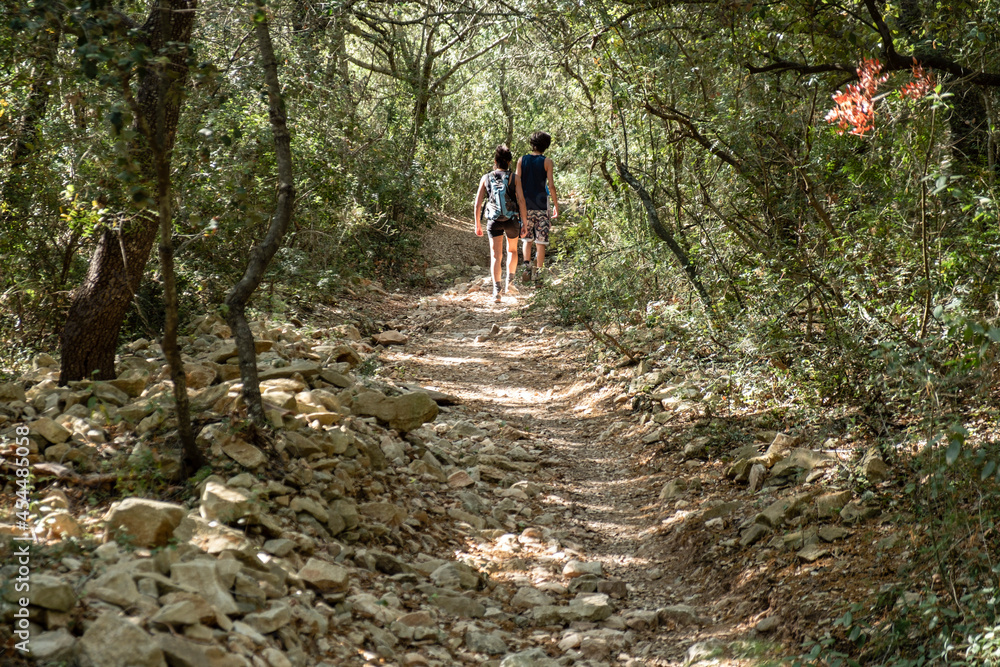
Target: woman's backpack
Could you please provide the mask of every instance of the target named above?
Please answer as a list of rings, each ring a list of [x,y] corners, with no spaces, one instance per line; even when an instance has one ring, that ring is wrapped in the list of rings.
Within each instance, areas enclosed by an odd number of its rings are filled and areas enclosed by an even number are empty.
[[[518,205],[516,197],[516,181],[512,172],[497,169],[487,174],[488,194],[485,209],[486,218],[491,221],[498,221],[502,222],[518,218]]]

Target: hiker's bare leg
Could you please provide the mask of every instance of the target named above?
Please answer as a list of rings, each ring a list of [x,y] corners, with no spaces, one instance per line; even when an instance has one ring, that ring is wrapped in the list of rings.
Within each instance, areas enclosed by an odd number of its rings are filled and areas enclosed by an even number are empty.
[[[507,274],[505,292],[508,291],[509,286],[516,275],[516,270],[518,265],[517,238],[508,238],[507,241],[508,246],[507,263]]]
[[[530,263],[533,241],[523,239],[523,260],[526,264]]]
[[[543,267],[545,252],[546,245],[541,243],[536,243],[536,265],[539,270]]]
[[[494,283],[499,283],[501,279],[501,266],[502,258],[501,253],[504,251],[502,247],[504,236],[491,237],[490,255],[491,253],[491,272]]]

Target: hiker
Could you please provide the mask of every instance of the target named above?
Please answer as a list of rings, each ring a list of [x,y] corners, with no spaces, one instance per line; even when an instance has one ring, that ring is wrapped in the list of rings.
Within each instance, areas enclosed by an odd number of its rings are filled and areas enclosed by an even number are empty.
[[[517,211],[518,201],[514,196],[515,179],[509,168],[513,157],[509,148],[503,143],[496,147],[494,157],[494,170],[484,175],[480,182],[474,206],[475,231],[478,236],[484,235],[480,219],[484,213],[484,199],[485,203],[486,230],[490,237],[491,273],[493,281],[493,299],[497,302],[501,301],[500,277],[503,246],[505,238],[508,248],[506,282],[502,292],[508,294],[515,275],[518,262],[517,241],[520,235],[520,221]]]
[[[555,187],[553,171],[553,161],[543,155],[551,143],[551,136],[545,132],[537,131],[528,139],[532,152],[519,158],[516,167],[516,191],[522,223],[524,278],[525,282],[535,280],[544,265],[545,251],[549,241],[550,219],[555,219],[559,213],[558,195]],[[535,266],[531,265],[532,245],[536,250]],[[550,217],[548,207],[548,194],[552,197],[552,212]]]

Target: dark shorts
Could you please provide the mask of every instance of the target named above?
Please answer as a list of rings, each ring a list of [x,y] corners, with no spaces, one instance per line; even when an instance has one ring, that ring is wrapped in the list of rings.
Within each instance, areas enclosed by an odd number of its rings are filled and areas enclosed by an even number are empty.
[[[497,237],[505,234],[510,239],[517,239],[520,235],[520,223],[516,218],[504,221],[487,221],[487,232],[490,237]]]

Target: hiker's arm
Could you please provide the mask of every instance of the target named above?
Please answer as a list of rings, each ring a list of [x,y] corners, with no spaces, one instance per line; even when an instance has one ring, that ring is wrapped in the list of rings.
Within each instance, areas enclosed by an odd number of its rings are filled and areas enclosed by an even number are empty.
[[[524,236],[527,216],[526,202],[523,193],[522,181],[521,158],[518,158],[515,174],[516,194],[520,216],[521,226],[521,235]]]
[[[485,194],[485,188],[484,181],[481,179],[474,204],[475,233],[479,236],[483,236],[483,231],[481,225],[481,214],[482,206]]]
[[[547,176],[547,181],[550,195],[552,199],[553,211],[552,218],[558,217],[559,213],[559,205],[557,192],[554,181],[554,162],[549,158],[545,158],[545,168]]]

